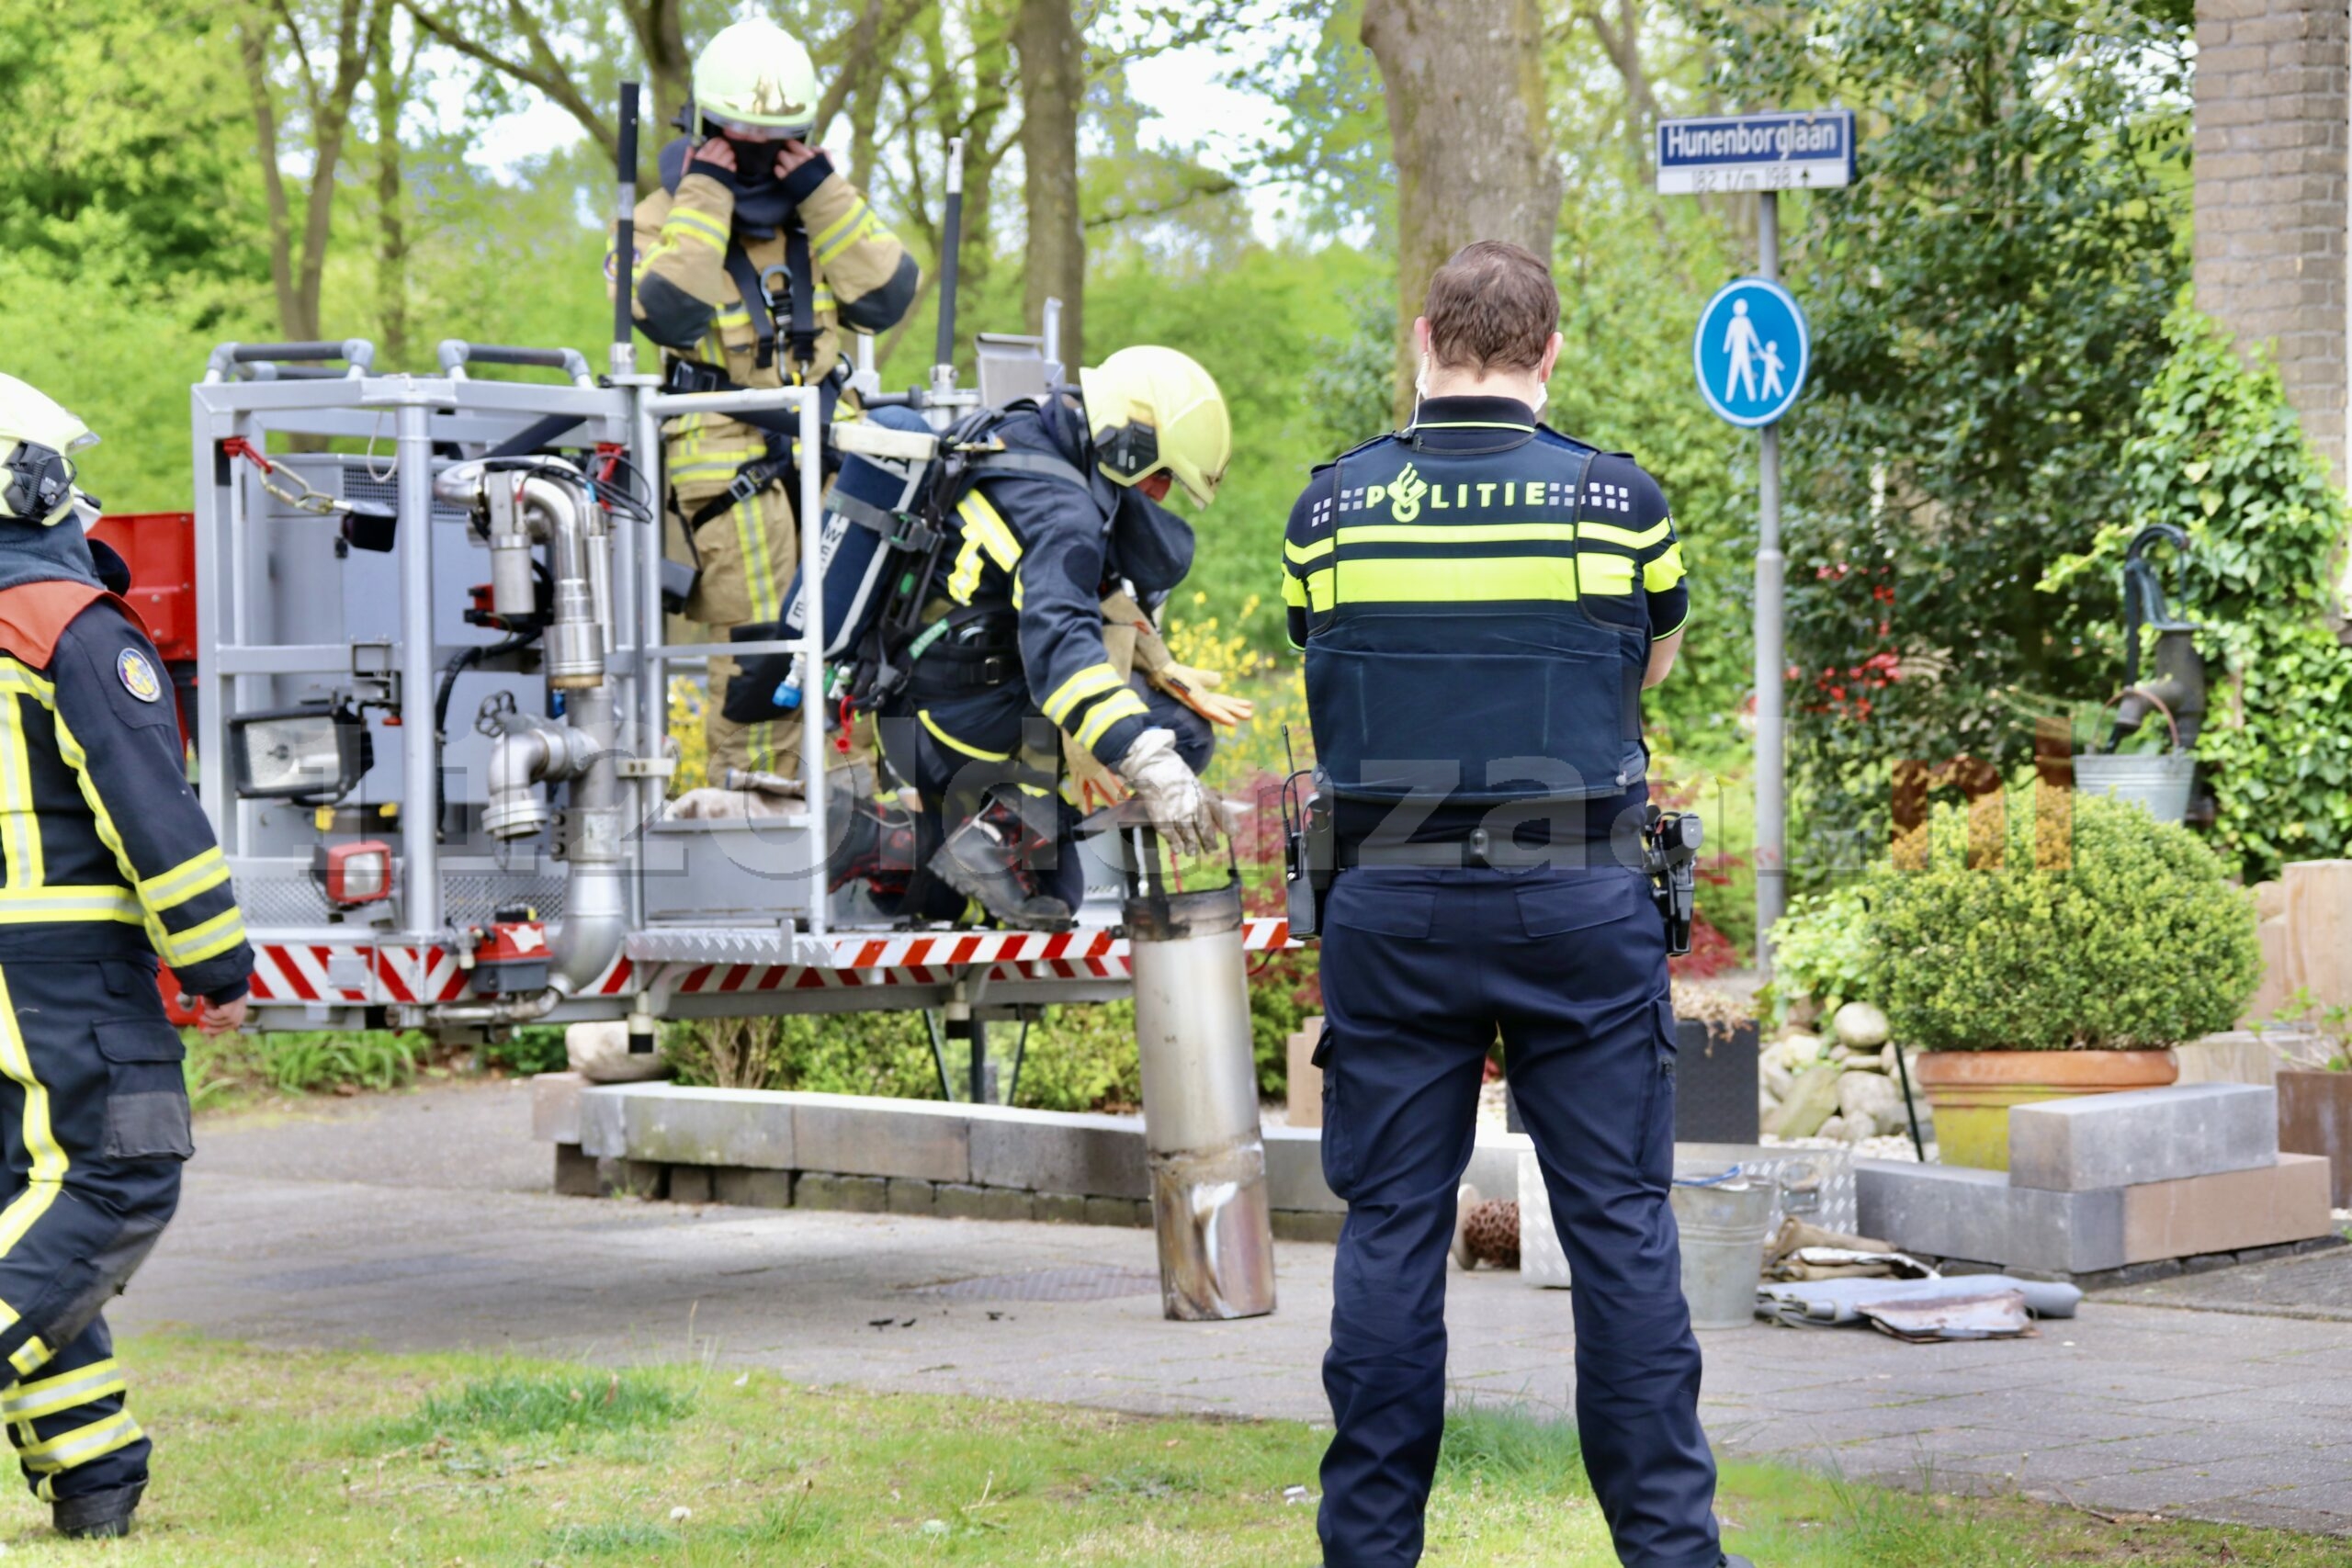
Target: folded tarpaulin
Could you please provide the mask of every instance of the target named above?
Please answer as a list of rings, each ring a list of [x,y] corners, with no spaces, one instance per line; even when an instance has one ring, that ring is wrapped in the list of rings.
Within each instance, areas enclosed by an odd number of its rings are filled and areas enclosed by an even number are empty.
[[[2036,1317],[2072,1318],[2083,1294],[2077,1287],[2062,1283],[2021,1280],[2002,1275],[1968,1275],[1919,1280],[1853,1279],[1762,1283],[1758,1288],[1758,1315],[1781,1323],[1804,1326],[1837,1326],[1861,1320],[1866,1303],[1994,1296],[2007,1291],[2019,1292],[2026,1310]]]

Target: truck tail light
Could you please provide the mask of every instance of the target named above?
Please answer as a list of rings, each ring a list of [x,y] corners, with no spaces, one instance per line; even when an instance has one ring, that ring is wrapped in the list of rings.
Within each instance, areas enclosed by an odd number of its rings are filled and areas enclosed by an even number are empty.
[[[388,898],[393,888],[393,852],[384,840],[370,840],[326,847],[322,873],[326,897],[331,903],[342,908],[351,908]]]

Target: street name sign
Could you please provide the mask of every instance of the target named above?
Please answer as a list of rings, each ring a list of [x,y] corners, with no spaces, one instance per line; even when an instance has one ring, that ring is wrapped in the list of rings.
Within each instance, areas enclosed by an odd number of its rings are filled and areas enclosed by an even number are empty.
[[[1657,188],[1662,195],[1843,187],[1854,181],[1855,121],[1852,110],[1825,109],[1661,120],[1657,127]]]

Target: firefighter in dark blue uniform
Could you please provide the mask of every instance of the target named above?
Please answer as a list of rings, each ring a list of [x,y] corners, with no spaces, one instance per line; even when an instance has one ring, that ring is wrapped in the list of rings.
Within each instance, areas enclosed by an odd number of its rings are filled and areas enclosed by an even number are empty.
[[[835,873],[902,892],[913,867],[924,868],[899,912],[928,919],[953,919],[969,897],[1008,924],[1055,927],[1070,921],[1085,892],[1074,840],[1080,807],[1062,773],[1060,735],[1085,750],[1131,792],[1178,853],[1205,853],[1222,832],[1223,816],[1194,771],[1207,758],[1207,732],[1193,708],[1115,665],[1105,648],[1103,599],[1127,583],[1151,603],[1180,582],[1192,563],[1193,533],[1162,502],[1177,483],[1200,505],[1211,502],[1231,454],[1228,413],[1213,378],[1188,356],[1160,346],[1132,346],[1080,373],[1080,397],[1062,392],[1015,412],[990,430],[1004,457],[975,464],[976,480],[956,506],[940,598],[929,606],[906,688],[883,711],[877,729],[892,770],[916,787],[923,806],[908,849],[894,842],[906,829],[869,803],[842,804],[854,817],[834,858]]]
[[[1335,799],[1338,866],[1322,909],[1326,1177],[1349,1206],[1336,1260],[1331,1345],[1324,1370],[1337,1429],[1322,1466],[1321,1535],[1329,1568],[1387,1568],[1417,1562],[1445,1409],[1444,1271],[1486,1057],[1499,1030],[1519,1111],[1534,1142],[1574,1279],[1576,1410],[1586,1465],[1623,1562],[1637,1568],[1719,1568],[1713,1463],[1696,1415],[1702,1361],[1679,1286],[1676,1230],[1670,1213],[1674,1046],[1663,929],[1634,850],[1646,801],[1640,694],[1670,669],[1688,604],[1679,547],[1660,490],[1629,457],[1606,456],[1541,426],[1535,414],[1559,344],[1557,292],[1540,261],[1519,247],[1484,241],[1457,254],[1433,278],[1419,336],[1423,399],[1408,429],[1359,447],[1317,472],[1290,515],[1283,553],[1290,635],[1306,652],[1308,703],[1323,791]]]
[[[175,712],[159,657],[119,593],[130,576],[111,549],[84,539],[96,505],[73,486],[72,450],[92,439],[79,422],[15,378],[0,375],[0,1408],[27,1479],[66,1536],[123,1536],[147,1482],[151,1444],[125,1405],[125,1379],[100,1311],[144,1259],[176,1207],[182,1163],[192,1152],[181,1040],[164,1012],[156,972],[162,954],[180,992],[200,998],[198,1026],[215,1033],[242,1025],[253,958],[222,855],[187,780]]]

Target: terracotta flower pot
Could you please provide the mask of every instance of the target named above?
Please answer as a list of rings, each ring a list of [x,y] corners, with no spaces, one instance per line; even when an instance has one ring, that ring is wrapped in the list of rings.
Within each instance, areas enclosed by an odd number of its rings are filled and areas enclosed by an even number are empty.
[[[1941,1160],[1947,1164],[2006,1170],[2008,1167],[2008,1111],[2014,1106],[2043,1100],[2166,1086],[2177,1079],[2178,1066],[2169,1049],[2150,1050],[2021,1051],[1952,1051],[1923,1053],[1913,1060],[1916,1081],[1932,1108]]]

